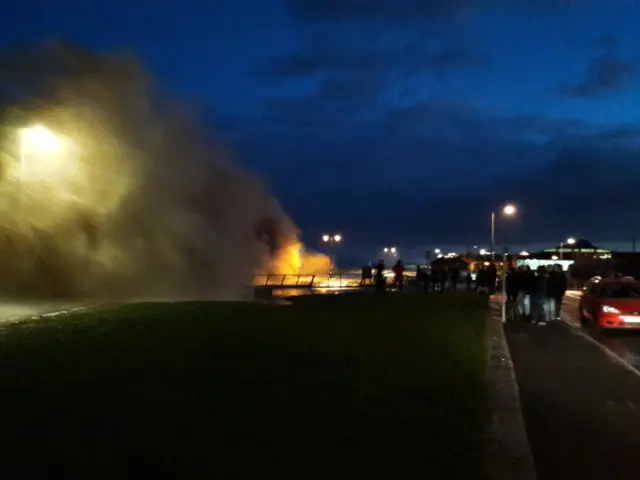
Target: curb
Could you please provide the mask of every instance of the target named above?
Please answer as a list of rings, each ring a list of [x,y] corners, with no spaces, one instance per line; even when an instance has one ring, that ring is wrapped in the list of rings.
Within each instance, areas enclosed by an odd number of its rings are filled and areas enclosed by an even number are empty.
[[[514,369],[500,317],[493,308],[488,320],[487,339],[489,350],[487,374],[489,385],[489,409],[491,416],[485,437],[486,459],[488,478],[492,480],[535,480],[536,476],[534,460],[530,449],[520,402],[519,392]]]

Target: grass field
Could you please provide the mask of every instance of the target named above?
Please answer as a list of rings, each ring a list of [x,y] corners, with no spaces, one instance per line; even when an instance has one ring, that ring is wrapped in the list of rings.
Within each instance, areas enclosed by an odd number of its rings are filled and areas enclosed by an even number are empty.
[[[229,303],[139,304],[15,324],[0,331],[0,479],[38,473],[47,477],[120,478],[134,474],[218,478],[316,478],[346,474],[361,477],[384,473],[401,478],[481,478],[483,429],[485,420],[485,307],[475,295],[420,295],[345,295],[296,298],[293,306]]]

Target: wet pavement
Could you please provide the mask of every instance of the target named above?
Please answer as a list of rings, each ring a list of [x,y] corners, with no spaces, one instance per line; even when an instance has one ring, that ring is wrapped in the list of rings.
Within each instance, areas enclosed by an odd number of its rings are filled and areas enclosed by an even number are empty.
[[[0,325],[4,325],[23,320],[36,317],[45,317],[54,315],[58,313],[64,313],[84,308],[79,304],[74,304],[55,302],[47,302],[43,301],[35,302],[15,302],[3,300],[0,303]]]
[[[555,322],[544,327],[521,323],[505,325],[505,329],[519,387],[522,409],[530,445],[535,462],[538,479],[610,479],[623,480],[640,478],[638,459],[640,452],[640,375],[616,363],[596,342],[588,340],[581,329],[569,326],[566,322]],[[621,338],[623,350],[632,353],[640,341],[633,333],[630,338]],[[570,315],[578,304],[569,299],[565,308],[565,316]],[[607,339],[593,337],[599,344]]]

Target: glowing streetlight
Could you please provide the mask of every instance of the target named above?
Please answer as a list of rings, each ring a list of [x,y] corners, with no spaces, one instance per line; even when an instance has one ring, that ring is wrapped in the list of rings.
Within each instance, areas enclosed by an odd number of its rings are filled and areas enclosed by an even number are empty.
[[[343,239],[342,235],[338,233],[332,234],[323,234],[322,237],[323,242],[329,246],[340,243]],[[331,278],[333,269],[334,260],[332,255],[329,255],[330,265],[329,278]]]
[[[328,243],[326,244],[331,245],[334,243],[340,243],[343,239],[341,234],[337,233],[335,234],[330,234],[332,235],[327,234],[323,234],[322,238],[323,242]]]
[[[495,258],[495,229],[496,215],[495,211],[491,213],[491,244],[492,260],[496,259]],[[515,205],[511,204],[505,204],[501,209],[502,214],[507,217],[514,216],[517,212]]]
[[[434,251],[436,254],[440,254],[441,252],[442,251],[438,248],[437,247]]]
[[[42,125],[35,125],[19,129],[19,144],[20,166],[19,176],[21,180],[31,177],[36,177],[48,180],[54,175],[59,176],[62,172],[69,173],[78,166],[67,156],[75,150],[73,142]]]
[[[520,252],[520,256],[529,256],[529,253],[525,251],[521,251],[523,252]]]
[[[516,207],[515,206],[511,204],[508,204],[503,207],[503,211],[504,215],[509,216],[510,216],[514,215],[517,211]]]
[[[560,254],[560,260],[564,259],[563,258],[563,248],[565,244],[571,246],[575,244],[576,242],[575,238],[571,237],[567,239],[566,242],[562,242],[560,245],[559,256]]]
[[[505,249],[503,259],[503,263],[501,279],[502,289],[501,314],[503,324],[506,322],[506,273],[505,268],[507,260],[507,254]],[[491,213],[491,247],[492,261],[495,261],[495,230],[496,214],[495,211]],[[513,217],[517,212],[517,207],[509,202],[501,207],[501,213],[506,217]]]
[[[391,247],[390,251],[392,252],[390,253],[396,253],[396,249],[395,247]]]

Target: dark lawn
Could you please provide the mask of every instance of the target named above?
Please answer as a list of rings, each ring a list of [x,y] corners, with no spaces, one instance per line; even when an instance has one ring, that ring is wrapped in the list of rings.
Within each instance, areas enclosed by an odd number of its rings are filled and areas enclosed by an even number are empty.
[[[318,478],[327,476],[391,474],[401,478],[481,479],[483,430],[485,418],[485,377],[486,351],[484,341],[486,308],[476,296],[463,294],[422,296],[389,294],[380,299],[369,295],[297,297],[293,306],[227,303],[140,304],[25,322],[5,328],[0,333],[0,479],[19,469],[20,478],[38,472],[51,479],[63,468],[67,478],[79,474],[88,479],[138,474],[196,477],[218,473],[220,478]]]

